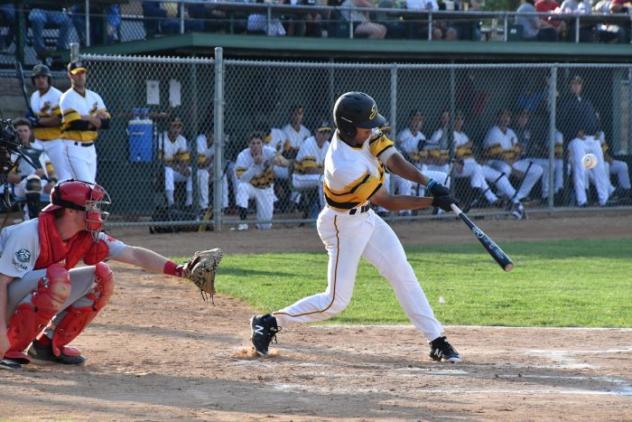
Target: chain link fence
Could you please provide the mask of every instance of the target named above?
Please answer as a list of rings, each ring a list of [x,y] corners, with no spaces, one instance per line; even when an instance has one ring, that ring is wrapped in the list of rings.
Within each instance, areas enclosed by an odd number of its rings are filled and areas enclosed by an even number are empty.
[[[106,187],[113,199],[111,225],[146,225],[157,231],[178,229],[203,230],[211,227],[229,229],[282,224],[313,224],[323,199],[318,188],[323,156],[313,151],[301,151],[301,145],[325,142],[333,135],[332,109],[336,97],[353,89],[371,94],[390,123],[383,129],[413,164],[450,188],[466,210],[519,219],[532,212],[595,206],[625,206],[631,203],[628,162],[632,151],[631,115],[632,67],[617,65],[475,65],[351,64],[225,60],[83,55],[82,59],[89,69],[88,87],[101,95],[113,117],[111,128],[102,132],[97,143],[98,159],[97,181]],[[252,194],[240,189],[249,164],[243,157],[252,157],[253,139],[260,139],[266,151],[270,151],[269,173],[258,178]],[[390,175],[385,184],[393,194],[425,195],[424,188]],[[389,219],[434,218],[432,209],[413,213],[391,213],[377,209]],[[599,165],[586,171],[582,161],[586,153],[596,154]],[[262,199],[260,190],[273,195]]]

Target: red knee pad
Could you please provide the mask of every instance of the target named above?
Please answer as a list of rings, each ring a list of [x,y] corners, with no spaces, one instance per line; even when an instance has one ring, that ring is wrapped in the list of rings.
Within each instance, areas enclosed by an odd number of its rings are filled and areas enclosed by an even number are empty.
[[[7,328],[7,336],[11,347],[4,356],[22,361],[29,361],[23,352],[35,337],[47,326],[50,321],[61,309],[71,290],[71,285],[69,273],[64,267],[58,264],[54,264],[47,268],[46,275],[38,281],[38,286],[32,294],[30,303],[19,304],[10,319]]]
[[[108,302],[113,292],[114,286],[112,271],[108,265],[104,263],[98,263],[95,267],[95,286],[92,292],[86,296],[94,301],[92,307],[80,307],[70,306],[61,321],[57,324],[52,341],[52,346],[53,352],[56,356],[60,356],[62,349],[76,338],[95,317],[99,312]]]

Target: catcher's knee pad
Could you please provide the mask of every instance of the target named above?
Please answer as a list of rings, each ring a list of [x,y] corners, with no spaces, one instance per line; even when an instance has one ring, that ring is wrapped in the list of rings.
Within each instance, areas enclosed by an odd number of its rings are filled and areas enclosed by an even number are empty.
[[[52,344],[53,353],[59,357],[63,348],[75,339],[96,316],[100,311],[108,302],[113,292],[114,286],[113,275],[109,266],[104,263],[98,263],[95,267],[95,288],[85,296],[93,301],[92,306],[86,307],[80,307],[70,306],[61,320],[58,322],[53,335]]]
[[[29,361],[23,352],[30,343],[48,324],[55,314],[60,311],[71,290],[71,283],[68,271],[59,264],[49,266],[44,277],[39,280],[36,290],[32,293],[30,302],[20,303],[9,320],[7,331],[10,347],[5,356],[11,358],[23,361]]]

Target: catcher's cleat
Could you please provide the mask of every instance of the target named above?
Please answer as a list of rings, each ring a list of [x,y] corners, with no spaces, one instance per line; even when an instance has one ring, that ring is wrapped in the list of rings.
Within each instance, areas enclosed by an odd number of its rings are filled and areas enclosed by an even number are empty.
[[[431,349],[429,356],[434,360],[439,362],[442,361],[447,361],[452,363],[456,363],[461,361],[461,357],[458,352],[454,349],[448,341],[447,341],[445,335],[437,338],[430,343]]]
[[[11,359],[4,358],[6,359],[0,359],[0,369],[12,370],[16,370],[21,369],[22,365],[18,362]]]
[[[81,365],[85,362],[86,358],[82,356],[79,350],[73,347],[62,346],[60,355],[56,356],[53,352],[52,347],[52,343],[44,344],[37,340],[32,342],[27,354],[34,360],[58,363],[69,365]]]
[[[261,316],[253,316],[250,321],[251,329],[251,341],[257,353],[261,356],[267,355],[269,345],[274,338],[276,343],[276,335],[280,330],[277,325],[276,318],[269,314]]]

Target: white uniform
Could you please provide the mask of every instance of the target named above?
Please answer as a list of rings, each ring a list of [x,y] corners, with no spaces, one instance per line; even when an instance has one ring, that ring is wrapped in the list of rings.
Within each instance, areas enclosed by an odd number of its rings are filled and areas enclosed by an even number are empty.
[[[257,228],[262,229],[270,229],[274,210],[274,203],[277,199],[275,194],[273,185],[274,175],[272,168],[272,162],[277,152],[272,148],[264,146],[262,151],[263,159],[263,163],[259,164],[255,164],[249,147],[241,151],[237,158],[235,166],[235,172],[239,180],[236,197],[236,206],[248,209],[248,201],[254,197],[256,204]]]
[[[60,103],[62,114],[62,124],[63,132],[62,136],[64,140],[67,157],[70,167],[72,178],[92,183],[96,183],[97,163],[97,156],[94,144],[98,136],[98,131],[95,129],[83,130],[72,130],[69,125],[73,122],[81,119],[81,116],[93,115],[98,111],[107,111],[106,107],[101,97],[96,93],[90,90],[86,89],[84,95],[79,94],[75,89],[71,88],[61,96]]]
[[[324,205],[324,196],[322,187],[323,177],[322,173],[326,154],[330,145],[329,141],[324,142],[322,147],[319,147],[315,137],[306,138],[297,155],[292,180],[293,188],[298,191],[314,189],[318,190],[319,205],[321,209]],[[318,174],[307,174],[304,170],[317,168],[322,171]]]
[[[571,141],[568,146],[569,162],[571,169],[577,205],[582,206],[587,203],[588,175],[595,185],[598,196],[598,201],[600,206],[605,206],[611,192],[609,176],[606,170],[604,157],[601,145],[598,139],[593,136],[586,136],[583,138],[576,138]],[[597,157],[597,165],[592,169],[585,169],[583,165],[583,156],[588,153],[594,153]]]
[[[215,144],[211,144],[210,148],[207,145],[207,138],[205,134],[201,134],[196,138],[196,142],[198,154],[198,161],[199,165],[198,172],[205,173],[199,176],[200,180],[199,189],[202,203],[206,197],[206,202],[208,205],[209,185],[209,180],[213,180],[214,176],[214,166]],[[228,179],[222,168],[222,195],[221,208],[228,208]],[[208,162],[206,166],[201,165],[204,162]],[[204,182],[203,178],[206,178],[206,182]]]
[[[33,144],[30,148],[22,149],[23,153],[33,161],[34,167],[26,160],[22,157],[16,154],[12,154],[12,161],[17,162],[17,167],[16,172],[23,179],[14,186],[14,193],[17,201],[24,200],[26,196],[26,185],[31,175],[32,176],[41,179],[40,177],[35,175],[37,169],[42,169],[44,172],[43,179],[41,184],[42,188],[40,192],[40,200],[46,202],[49,200],[49,195],[44,192],[44,187],[48,182],[47,180],[48,176],[47,167],[50,167],[50,160],[46,153],[43,149],[35,148]],[[4,189],[3,185],[0,189]],[[39,147],[41,144],[37,144]]]
[[[368,199],[383,185],[384,173],[382,161],[386,161],[395,151],[392,141],[376,130],[373,136],[360,147],[351,147],[338,138],[338,133],[334,134],[325,162],[324,185],[325,194],[328,205],[319,214],[317,225],[319,235],[329,255],[328,276],[328,286],[325,292],[305,298],[273,314],[282,327],[293,323],[325,320],[343,311],[351,300],[358,266],[362,256],[372,263],[391,284],[402,307],[417,329],[430,341],[442,335],[442,327],[435,317],[396,234],[368,205]]]
[[[399,133],[397,137],[399,148],[406,153],[414,165],[427,176],[449,188],[450,184],[450,180],[446,172],[439,171],[432,169],[424,162],[428,155],[424,151],[427,140],[424,134],[420,131],[413,134],[409,127]],[[425,187],[415,183],[396,175],[392,175],[395,187],[395,191],[402,195],[424,196],[426,193]],[[390,178],[391,176],[388,172],[385,176],[385,185],[390,192]],[[411,211],[405,211],[400,214],[409,214]]]
[[[264,143],[265,145],[274,149],[279,152],[283,152],[285,146],[290,144],[288,136],[283,129],[276,128],[271,128],[270,132],[264,139]],[[273,169],[276,177],[282,179],[288,179],[289,175],[288,167],[274,166]]]
[[[282,151],[286,151],[290,149],[294,149],[298,150],[306,139],[311,136],[311,132],[305,127],[302,124],[297,132],[291,124],[287,124],[282,130],[285,135],[284,145]],[[275,167],[275,174],[280,178],[287,179],[289,176],[289,171],[287,167]]]
[[[73,177],[67,155],[64,141],[62,139],[61,125],[58,127],[37,127],[33,129],[34,138],[41,143],[52,163],[56,175],[59,181],[67,180]],[[62,94],[58,89],[51,87],[44,95],[40,95],[39,91],[35,91],[31,96],[30,101],[31,108],[39,118],[46,117],[61,116],[60,102]]]
[[[513,200],[518,201],[527,197],[533,187],[538,181],[542,177],[543,171],[542,167],[527,159],[523,159],[516,161],[511,165],[505,161],[500,159],[492,159],[488,161],[488,165],[504,174],[507,178],[511,175],[512,169],[521,172],[524,176],[519,189]],[[516,134],[512,129],[508,128],[504,131],[497,126],[493,126],[488,132],[484,141],[484,148],[488,150],[495,146],[500,148],[501,151],[510,152],[516,147],[518,142]]]
[[[175,202],[174,194],[175,188],[175,182],[185,182],[186,195],[185,206],[192,206],[193,202],[192,187],[192,176],[191,167],[187,165],[190,175],[186,176],[179,171],[176,162],[190,162],[190,153],[186,138],[179,134],[173,142],[169,139],[167,130],[161,136],[159,140],[159,146],[163,160],[166,163],[164,168],[165,186],[165,191],[168,206],[173,206]],[[202,210],[208,208],[208,172],[204,171],[197,171],[198,182],[198,186],[200,190],[199,201],[199,205]],[[206,143],[202,146],[198,141],[197,146],[198,153],[206,151]],[[204,191],[204,185],[206,185],[206,189]]]
[[[447,159],[446,154],[449,149],[449,141],[446,134],[443,129],[444,128],[439,128],[433,133],[431,137],[426,143],[424,149],[429,151],[434,150],[438,150],[443,152],[444,159]],[[440,164],[429,164],[428,167],[429,170],[439,171],[443,172],[447,174],[449,171],[449,163],[446,163]]]
[[[612,159],[610,163],[606,161],[604,163],[606,170],[606,174],[610,176],[615,176],[617,179],[618,188],[619,187],[625,190],[630,190],[632,187],[630,180],[630,175],[628,166],[626,162],[624,161]],[[603,153],[608,150],[608,146],[605,140],[605,134],[602,130],[598,134],[598,139],[601,145]]]
[[[555,135],[555,146],[554,173],[554,194],[556,194],[563,189],[563,136],[561,132],[556,130]],[[548,198],[549,194],[549,159],[547,158],[528,157],[527,158],[543,168],[542,187],[542,198]]]

